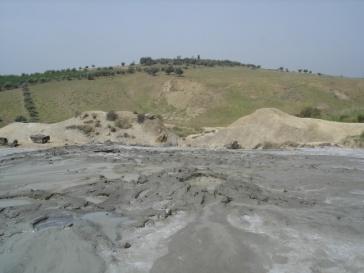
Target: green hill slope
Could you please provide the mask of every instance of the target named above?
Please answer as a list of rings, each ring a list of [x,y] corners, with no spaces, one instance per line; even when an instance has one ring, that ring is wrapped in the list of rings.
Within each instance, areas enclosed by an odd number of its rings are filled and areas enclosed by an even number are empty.
[[[69,118],[77,112],[92,110],[125,110],[143,112],[151,112],[162,115],[166,121],[181,127],[224,126],[243,116],[263,107],[273,107],[292,114],[298,114],[304,107],[311,106],[320,108],[324,119],[342,119],[348,121],[360,112],[364,113],[364,80],[296,73],[292,72],[288,73],[262,69],[254,70],[242,67],[213,67],[211,68],[198,68],[185,70],[184,77],[168,76],[161,72],[156,76],[150,76],[143,72],[139,72],[132,74],[98,78],[94,80],[88,80],[56,81],[30,86],[31,93],[41,122],[55,122]],[[26,111],[24,108],[20,90],[0,91],[0,117],[3,121],[1,125],[9,123],[18,115],[25,115]]]

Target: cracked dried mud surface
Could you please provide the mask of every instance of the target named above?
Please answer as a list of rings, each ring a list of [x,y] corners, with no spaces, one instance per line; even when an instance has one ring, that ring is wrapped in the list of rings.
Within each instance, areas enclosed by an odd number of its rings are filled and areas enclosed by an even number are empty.
[[[74,272],[81,273],[106,272],[201,273],[242,272],[246,273],[321,272],[364,272],[364,151],[323,149],[282,151],[240,151],[136,147],[96,145],[88,145],[36,151],[0,150],[0,272],[8,273],[29,272]]]

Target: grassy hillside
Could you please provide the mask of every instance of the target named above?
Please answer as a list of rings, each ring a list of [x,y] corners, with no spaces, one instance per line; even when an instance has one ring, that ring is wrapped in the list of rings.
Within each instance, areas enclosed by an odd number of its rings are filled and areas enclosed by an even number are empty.
[[[243,116],[263,107],[274,107],[292,114],[297,114],[306,106],[318,107],[322,110],[323,118],[332,119],[351,119],[354,114],[364,113],[364,79],[355,79],[294,73],[288,73],[262,69],[254,70],[242,67],[214,67],[210,68],[198,68],[185,70],[184,77],[168,76],[162,73],[154,77],[142,72],[128,75],[98,78],[94,80],[55,81],[31,86],[32,96],[38,111],[41,122],[54,122],[66,119],[74,115],[77,111],[94,110],[127,110],[160,114],[169,122],[181,127],[224,126]],[[18,115],[24,115],[25,112],[20,90],[0,91],[0,117],[4,120],[3,124],[10,122]]]
[[[16,90],[12,90],[0,92],[0,126],[13,122],[16,116],[21,115],[27,118],[28,118],[28,115],[26,110],[24,107],[23,95],[21,90],[19,89],[14,89]]]

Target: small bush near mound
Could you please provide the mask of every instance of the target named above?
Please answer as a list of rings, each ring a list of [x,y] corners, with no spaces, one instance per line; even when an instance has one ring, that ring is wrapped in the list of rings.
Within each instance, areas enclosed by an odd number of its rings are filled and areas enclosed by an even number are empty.
[[[317,108],[313,107],[306,107],[301,110],[301,111],[298,115],[298,117],[307,118],[317,118],[321,117],[321,110]]]
[[[76,130],[80,130],[82,132],[86,135],[89,136],[93,131],[94,133],[94,128],[92,126],[86,125],[69,125],[71,126],[67,126],[66,129]]]
[[[346,112],[339,115],[335,115],[329,116],[330,121],[331,120],[343,122],[354,123],[364,123],[364,113],[362,109],[358,110],[344,111]]]
[[[137,117],[137,122],[140,124],[144,122],[145,120],[145,114],[138,114]]]
[[[119,117],[115,122],[115,126],[121,129],[128,129],[132,127],[132,125],[130,119],[126,117]]]
[[[106,118],[108,121],[114,121],[118,119],[118,117],[117,113],[114,112],[116,111],[111,111],[107,113]]]
[[[27,122],[27,118],[21,115],[20,115],[15,118],[15,122],[21,122],[26,123]]]
[[[356,136],[351,136],[346,138],[343,142],[344,145],[351,147],[360,148],[364,148],[364,130],[360,135]]]
[[[97,120],[95,124],[95,127],[101,127],[101,124],[100,120]]]
[[[357,122],[362,123],[364,123],[364,114],[359,114],[357,117]],[[362,136],[364,133],[364,131],[363,133]]]

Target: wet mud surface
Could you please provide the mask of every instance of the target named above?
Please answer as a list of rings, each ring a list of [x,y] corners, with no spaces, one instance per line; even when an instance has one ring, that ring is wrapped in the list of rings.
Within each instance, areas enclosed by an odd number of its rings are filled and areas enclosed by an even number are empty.
[[[134,147],[91,145],[78,147],[55,148],[41,151],[26,151],[22,153],[0,152],[0,272],[8,273],[23,272],[153,272],[158,273],[183,272],[200,273],[243,272],[247,273],[312,272],[364,272],[364,151],[335,150],[253,151],[237,151]]]

